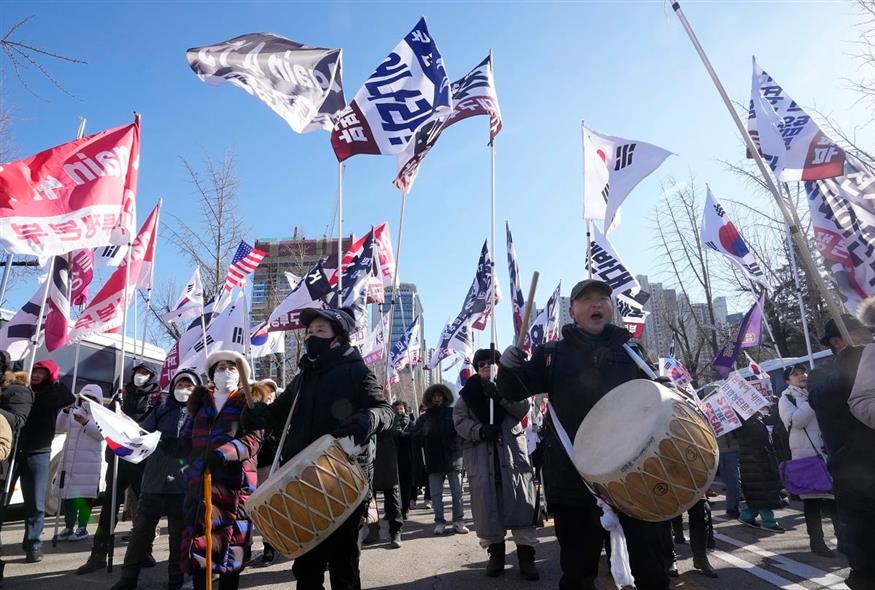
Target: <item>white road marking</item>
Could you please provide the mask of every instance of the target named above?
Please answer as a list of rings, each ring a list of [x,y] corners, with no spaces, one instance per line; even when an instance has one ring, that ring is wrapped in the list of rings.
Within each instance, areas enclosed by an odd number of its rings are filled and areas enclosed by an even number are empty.
[[[745,560],[720,550],[715,550],[710,553],[721,560],[729,564],[746,571],[751,574],[784,590],[808,590],[805,586],[795,583]]]
[[[775,567],[786,571],[801,578],[808,580],[821,586],[833,590],[848,590],[842,578],[809,565],[796,561],[782,555],[771,552],[754,544],[743,542],[723,534],[715,533],[715,538],[734,546],[751,552],[775,562]]]

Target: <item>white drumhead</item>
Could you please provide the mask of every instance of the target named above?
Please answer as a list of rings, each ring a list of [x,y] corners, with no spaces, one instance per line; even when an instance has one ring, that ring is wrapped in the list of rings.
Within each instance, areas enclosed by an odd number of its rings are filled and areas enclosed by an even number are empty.
[[[576,434],[573,447],[575,468],[586,478],[597,480],[601,477],[616,473],[625,465],[636,462],[642,457],[642,453],[654,443],[654,434],[668,424],[672,411],[671,404],[666,402],[673,397],[670,390],[650,380],[638,379],[623,384],[613,389],[598,402],[586,416]]]

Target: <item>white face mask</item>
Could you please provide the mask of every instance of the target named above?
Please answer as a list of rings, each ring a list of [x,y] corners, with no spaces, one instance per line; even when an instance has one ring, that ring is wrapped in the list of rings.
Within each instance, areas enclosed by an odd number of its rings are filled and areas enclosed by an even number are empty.
[[[224,370],[215,371],[213,381],[216,387],[216,390],[221,394],[227,394],[237,389],[239,378],[238,374],[235,372],[231,372]]]
[[[149,379],[149,375],[139,374],[134,374],[133,381],[134,385],[138,387],[142,387]]]
[[[193,390],[193,388],[184,388],[180,387],[175,389],[173,393],[175,398],[178,402],[182,403],[186,403]]]

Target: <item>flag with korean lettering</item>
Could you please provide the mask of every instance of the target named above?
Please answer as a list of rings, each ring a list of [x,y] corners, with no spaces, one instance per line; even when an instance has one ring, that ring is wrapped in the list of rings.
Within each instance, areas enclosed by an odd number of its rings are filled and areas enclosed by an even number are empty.
[[[474,279],[466,296],[460,315],[467,317],[473,329],[478,330],[484,330],[492,313],[493,297],[496,305],[501,302],[502,294],[496,276],[492,275],[494,268],[488,247],[488,241],[484,241]]]
[[[375,273],[367,282],[367,303],[375,303],[380,304],[384,303],[385,293],[385,288],[394,285],[394,278],[395,262],[391,238],[387,221],[373,228],[373,251],[376,266]],[[343,272],[346,273],[349,266],[368,245],[372,235],[369,233],[356,240],[344,254],[342,261]],[[336,285],[337,279],[336,273],[329,278],[332,285]],[[344,285],[347,279],[344,275]]]
[[[846,310],[854,315],[863,300],[875,294],[875,172],[855,157],[847,155],[842,177],[805,182],[815,240],[817,246]]]
[[[152,243],[156,238],[156,225],[161,204],[160,200],[140,229],[131,247],[130,258],[125,260],[112,274],[102,288],[81,313],[68,337],[68,343],[74,343],[87,336],[107,332],[121,326],[123,315],[135,293],[137,283],[144,258]],[[130,273],[126,272],[127,264],[130,264]],[[128,300],[123,300],[126,292]],[[126,275],[128,280],[126,289]]]
[[[350,103],[340,114],[331,135],[331,142],[338,161],[343,161],[357,154],[396,155],[403,151],[417,129],[430,120],[435,112],[451,109],[450,85],[441,54],[428,29],[424,17],[417,24],[379,65]]]
[[[610,241],[597,226],[593,226],[593,233],[590,246],[590,257],[585,267],[592,272],[592,278],[600,280],[608,284],[615,294],[623,294],[632,297],[640,291],[641,287],[634,275],[630,272],[617,253]]]
[[[627,293],[614,293],[613,298],[617,314],[633,338],[640,339],[643,337],[646,320],[650,313],[644,309],[644,305],[651,295],[644,291],[640,290],[637,294],[632,296]]]
[[[763,272],[742,236],[725,211],[712,193],[708,186],[700,236],[702,244],[723,255],[732,262],[740,266],[746,275],[752,280],[767,288],[770,287]]]
[[[305,133],[320,129],[331,131],[336,116],[345,106],[341,74],[341,50],[316,47],[302,44],[273,33],[250,33],[213,45],[187,49],[186,56],[189,65],[199,78],[210,85],[233,84],[259,99],[284,120],[296,133]]]
[[[133,124],[111,129],[51,148],[27,158],[9,163],[0,163],[0,247],[9,253],[41,256],[61,255],[76,249],[95,247],[113,243],[127,243],[136,226],[135,207],[140,131],[138,119]]]
[[[641,181],[659,167],[672,152],[646,142],[605,135],[592,130],[582,123],[584,186],[583,217],[587,220],[604,220],[604,230],[607,234],[616,224],[616,219],[621,205],[629,194]]]
[[[243,289],[237,289],[230,301],[230,305],[211,321],[207,329],[205,338],[207,351],[204,355],[204,338],[198,338],[183,356],[178,368],[185,368],[194,370],[198,372],[206,372],[205,361],[205,356],[218,350],[240,352],[242,355],[245,351],[245,339],[251,335],[246,325],[246,303]]]
[[[527,354],[536,348],[546,343],[558,340],[560,335],[560,312],[561,290],[561,281],[560,281],[544,308],[538,315],[529,329],[524,344],[523,349]]]
[[[43,300],[46,299],[46,309],[40,330],[45,329],[46,346],[49,351],[60,347],[66,342],[69,317],[69,301],[67,301],[67,279],[69,264],[67,256],[54,257],[53,271],[51,277],[47,272],[40,280],[41,284],[33,295],[12,318],[0,325],[0,349],[8,353],[12,361],[24,360],[32,350],[32,343],[36,335],[36,326]],[[46,297],[46,289],[50,290]]]
[[[342,292],[339,297],[337,292],[333,291],[328,302],[330,307],[344,307],[352,309],[357,322],[357,326],[361,331],[367,328],[367,320],[366,307],[368,300],[369,287],[373,288],[376,282],[380,280],[378,266],[376,258],[376,245],[375,232],[372,228],[359,248],[355,243],[344,256],[342,278]],[[337,284],[336,272],[331,282],[333,286]]]
[[[203,313],[204,305],[204,297],[203,286],[198,265],[194,271],[173,308],[161,316],[163,320],[176,323],[189,321],[199,316]]]
[[[417,361],[421,352],[421,331],[420,316],[417,316],[409,326],[408,325],[400,338],[394,342],[390,350],[389,358],[387,366],[387,384],[390,386],[400,381],[400,373],[405,367],[414,365]]]
[[[94,256],[91,250],[87,248],[75,251],[71,255],[71,261],[70,282],[71,294],[70,301],[72,305],[81,306],[85,304],[87,300],[89,292],[89,288],[94,276]]]
[[[363,343],[360,347],[361,354],[364,361],[367,366],[372,366],[380,360],[384,358],[386,349],[386,337],[389,331],[389,314],[384,314],[381,319],[373,329],[367,334]]]
[[[491,56],[487,56],[482,62],[462,78],[451,84],[451,91],[453,106],[452,111],[439,111],[428,122],[417,129],[413,139],[409,141],[403,152],[397,156],[398,166],[394,185],[405,192],[410,190],[418,172],[420,164],[428,152],[435,144],[443,131],[455,123],[471,116],[485,115],[490,117],[490,142],[494,141],[502,126],[501,114],[495,89]]]
[[[520,276],[516,254],[511,232],[509,221],[506,221],[507,251],[512,310],[514,330],[516,340],[522,328],[525,301],[520,282]]]
[[[270,331],[292,330],[302,328],[299,316],[302,310],[308,308],[324,308],[324,303],[322,298],[331,293],[332,287],[323,265],[323,261],[319,260],[308,272],[297,285],[286,297],[270,314],[268,321]]]
[[[473,358],[473,335],[470,318],[466,318],[464,314],[460,314],[452,321],[447,323],[441,334],[439,341],[427,365],[427,369],[434,369],[440,361],[456,353],[469,361]]]
[[[822,131],[815,122],[783,89],[775,80],[758,65],[754,56],[750,107],[748,115],[748,132],[763,156],[781,182],[808,181],[836,177],[843,173],[845,152]]]

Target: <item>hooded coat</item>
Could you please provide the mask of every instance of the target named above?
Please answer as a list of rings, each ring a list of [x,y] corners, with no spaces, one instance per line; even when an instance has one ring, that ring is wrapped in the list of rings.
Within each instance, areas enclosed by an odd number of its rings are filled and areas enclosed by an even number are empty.
[[[143,419],[147,412],[157,406],[160,401],[160,388],[157,381],[157,374],[152,368],[145,364],[141,363],[133,367],[131,374],[131,380],[125,386],[121,404],[121,408],[124,413],[135,421],[139,422]],[[138,387],[133,382],[133,376],[137,369],[143,369],[151,373],[146,383]]]
[[[67,386],[59,381],[59,370],[57,364],[51,360],[43,360],[34,364],[34,369],[42,368],[49,372],[50,378],[37,386],[31,386],[34,393],[34,401],[30,412],[21,432],[19,443],[19,451],[25,455],[50,452],[55,433],[58,412],[75,401],[75,397]]]
[[[781,497],[780,492],[783,487],[779,474],[777,457],[766,424],[758,414],[743,422],[742,428],[737,430],[740,447],[740,454],[739,458],[741,485],[746,504],[753,509],[781,509]]]
[[[535,522],[535,494],[532,469],[529,461],[525,433],[520,423],[529,411],[529,400],[515,402],[496,400],[496,404],[501,406],[500,440],[496,443],[481,439],[483,412],[474,411],[474,402],[469,404],[469,400],[485,399],[483,395],[484,383],[480,376],[475,374],[467,380],[453,409],[453,418],[456,431],[462,437],[463,461],[468,477],[471,496],[471,509],[478,538],[489,539],[503,537],[508,529],[532,527]]]
[[[97,498],[103,461],[104,439],[86,406],[75,405],[64,409],[58,415],[56,423],[56,433],[67,433],[62,453],[52,487],[60,499],[85,498]],[[100,386],[93,384],[87,384],[80,390],[80,394],[102,404],[103,396]],[[73,418],[77,414],[89,418],[84,426]]]
[[[187,456],[187,465],[184,475],[187,487],[184,503],[184,525],[182,541],[183,569],[191,572],[205,568],[205,510],[203,477],[205,466],[203,458],[206,453],[218,451],[224,459],[224,464],[212,471],[212,521],[213,545],[212,556],[213,572],[230,573],[242,570],[249,558],[251,541],[251,524],[243,506],[257,485],[256,460],[262,438],[262,431],[244,433],[240,425],[240,416],[245,403],[243,392],[238,390],[231,395],[218,413],[211,388],[197,386],[188,401],[189,418],[185,421],[179,436],[180,455]]]
[[[423,397],[426,410],[419,417],[414,427],[413,436],[414,445],[420,450],[424,460],[425,472],[429,474],[436,473],[444,473],[462,469],[462,450],[461,439],[455,428],[453,421],[453,400],[452,393],[444,385],[432,385],[424,392]],[[432,399],[434,390],[442,391],[444,398],[443,403],[439,406],[433,405]]]
[[[25,424],[34,401],[34,395],[29,386],[29,376],[23,372],[6,371],[0,379],[0,412],[10,426],[12,438],[9,442],[9,453],[10,455],[15,443],[15,438]],[[4,485],[7,477],[9,466],[8,455],[6,460],[0,461],[0,485]]]

